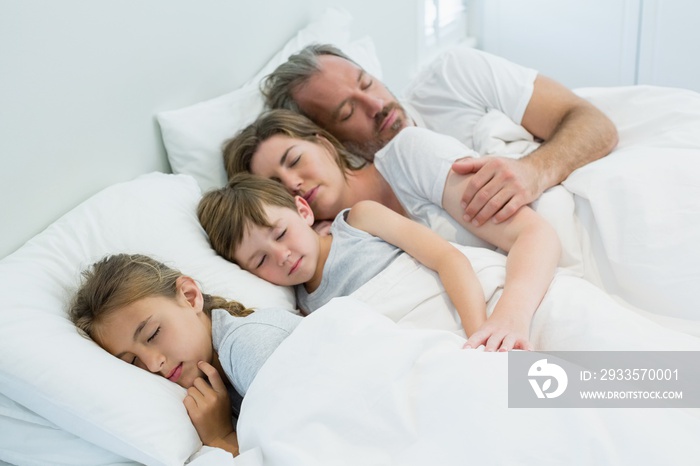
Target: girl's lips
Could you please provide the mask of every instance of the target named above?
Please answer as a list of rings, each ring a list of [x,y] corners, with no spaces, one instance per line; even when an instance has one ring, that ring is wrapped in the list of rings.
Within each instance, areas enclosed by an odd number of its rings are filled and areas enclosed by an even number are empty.
[[[176,367],[175,367],[167,377],[167,379],[173,382],[177,382],[179,379],[182,373],[182,363],[181,363]]]

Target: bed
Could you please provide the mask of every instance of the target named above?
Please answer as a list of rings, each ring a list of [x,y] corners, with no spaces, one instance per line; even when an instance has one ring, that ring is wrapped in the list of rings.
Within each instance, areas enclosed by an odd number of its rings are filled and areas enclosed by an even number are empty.
[[[83,268],[110,252],[147,253],[199,279],[206,292],[238,299],[249,306],[295,308],[292,291],[263,282],[213,253],[194,211],[202,192],[226,182],[219,151],[220,143],[253,119],[262,106],[256,82],[288,55],[310,41],[335,41],[375,76],[383,74],[371,38],[349,41],[350,17],[334,10],[299,31],[262,69],[241,86],[220,97],[156,115],[173,173],[151,172],[111,186],[88,198],[0,262],[0,285],[4,299],[0,319],[0,460],[12,464],[286,465],[343,464],[463,464],[465,459],[488,464],[693,464],[700,453],[700,417],[688,409],[507,410],[507,355],[460,350],[463,339],[435,279],[408,261],[399,261],[350,297],[335,300],[308,318],[268,361],[247,395],[238,427],[242,454],[234,460],[223,451],[202,446],[181,402],[185,391],[167,381],[120,362],[77,333],[64,312]],[[534,319],[532,337],[538,348],[553,350],[700,350],[699,300],[697,296],[700,228],[700,95],[685,90],[640,86],[576,90],[604,110],[618,126],[621,142],[613,154],[573,173],[564,183],[544,195],[536,208],[554,224],[565,246],[565,257],[553,286]],[[535,147],[528,135],[493,112],[481,124],[477,150],[483,153],[519,156]],[[504,277],[504,258],[493,251],[464,248],[475,266],[491,308],[497,299]],[[569,284],[587,280],[589,289]]]

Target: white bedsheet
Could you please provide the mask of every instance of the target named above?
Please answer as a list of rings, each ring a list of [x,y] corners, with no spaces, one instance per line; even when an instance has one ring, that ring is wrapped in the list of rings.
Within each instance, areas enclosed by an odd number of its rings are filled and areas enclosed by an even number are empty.
[[[265,466],[361,465],[461,465],[468,464],[571,465],[616,464],[622,465],[695,464],[700,453],[700,420],[681,410],[661,409],[517,409],[507,408],[507,353],[486,353],[476,350],[461,350],[463,339],[449,332],[402,328],[352,298],[338,298],[305,319],[262,368],[245,399],[239,425],[239,439],[242,451],[261,451]]]
[[[575,205],[573,218],[569,207],[557,199],[553,208],[538,211],[555,224],[569,254],[580,259],[577,269],[585,278],[637,308],[657,314],[696,321],[700,320],[700,299],[696,291],[700,284],[700,173],[700,94],[686,90],[645,86],[579,89],[577,93],[602,109],[617,126],[620,139],[617,148],[608,156],[574,171],[563,183]],[[498,112],[492,111],[476,126],[475,150],[483,154],[521,156],[538,147],[529,134]]]

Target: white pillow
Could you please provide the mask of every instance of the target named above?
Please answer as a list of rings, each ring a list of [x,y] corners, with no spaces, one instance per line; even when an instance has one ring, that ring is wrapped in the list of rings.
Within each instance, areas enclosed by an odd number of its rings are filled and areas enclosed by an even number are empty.
[[[223,259],[212,250],[196,216],[196,207],[202,194],[193,178],[186,176],[154,173],[107,188],[66,214],[14,253],[0,261],[0,291],[4,299],[0,311],[0,385],[3,394],[41,416],[62,429],[116,454],[144,464],[182,464],[202,446],[182,403],[184,389],[160,377],[124,363],[101,349],[91,341],[79,335],[66,314],[68,304],[80,281],[80,271],[105,255],[122,252],[147,254],[197,278],[205,292],[239,300],[248,306],[294,308],[294,297],[291,290],[266,283]]]
[[[366,37],[347,44],[351,16],[343,11],[331,8],[318,20],[311,23],[286,44],[255,76],[239,89],[225,95],[180,109],[158,113],[157,117],[170,164],[174,173],[188,174],[194,177],[203,191],[225,186],[227,179],[222,156],[222,144],[253,121],[263,109],[264,103],[259,88],[260,81],[291,55],[311,42],[332,43],[340,47],[343,51],[371,74],[381,79],[381,69],[372,38]]]

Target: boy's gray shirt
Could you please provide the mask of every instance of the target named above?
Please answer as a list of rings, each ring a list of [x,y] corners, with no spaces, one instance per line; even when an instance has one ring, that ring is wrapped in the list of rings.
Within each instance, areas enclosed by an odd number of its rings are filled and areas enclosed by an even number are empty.
[[[333,237],[329,254],[323,269],[321,282],[317,289],[311,293],[307,292],[302,284],[295,287],[298,306],[308,313],[315,311],[335,297],[348,296],[389,266],[398,256],[404,253],[401,249],[377,237],[349,225],[346,220],[347,214],[351,209],[345,209],[339,213],[331,226],[330,233]]]

